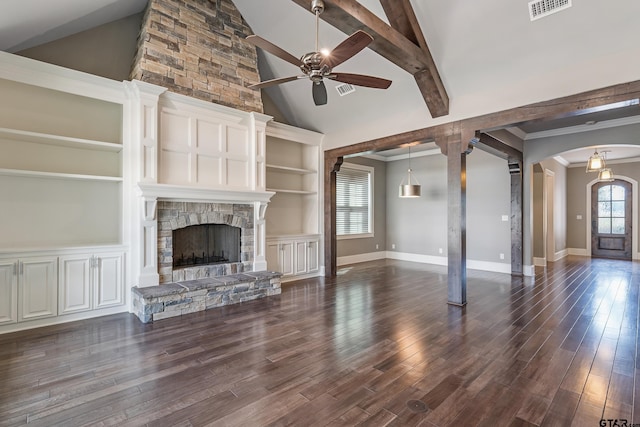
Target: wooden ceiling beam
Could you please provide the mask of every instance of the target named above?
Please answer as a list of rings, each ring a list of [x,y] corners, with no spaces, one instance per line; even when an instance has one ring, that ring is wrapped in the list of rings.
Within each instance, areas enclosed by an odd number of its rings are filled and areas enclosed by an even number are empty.
[[[404,19],[399,13],[395,12],[390,19],[393,25],[398,25],[400,31],[383,21],[355,0],[324,0],[325,6],[324,12],[319,17],[348,35],[362,29],[375,39],[368,47],[388,60],[414,76],[432,117],[439,117],[449,114],[449,99],[434,62],[425,41],[412,8],[408,0],[401,0]],[[291,0],[311,13],[310,0]],[[391,1],[386,7],[391,8]],[[395,0],[395,8],[399,9]],[[414,35],[407,38],[407,34]]]

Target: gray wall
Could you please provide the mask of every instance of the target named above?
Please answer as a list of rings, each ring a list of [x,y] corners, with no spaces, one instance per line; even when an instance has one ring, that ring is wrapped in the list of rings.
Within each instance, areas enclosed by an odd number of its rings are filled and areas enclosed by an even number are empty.
[[[22,56],[119,81],[128,80],[137,45],[136,40],[141,27],[142,12],[89,30],[48,43],[15,53]]]
[[[529,140],[525,141],[524,149],[523,180],[523,252],[525,265],[532,265],[534,245],[534,207],[533,203],[534,183],[533,165],[537,163],[567,151],[579,148],[612,145],[640,145],[637,135],[640,134],[640,124],[631,124],[613,128],[599,129],[591,131]],[[574,228],[575,224],[571,224],[567,220],[567,235],[566,248],[575,248],[572,242],[569,229]],[[570,187],[571,178],[567,177],[567,204],[575,197]],[[572,214],[567,207],[567,214],[570,220]]]
[[[569,248],[582,249],[586,249],[588,236],[587,229],[587,185],[598,177],[595,173],[586,173],[584,167],[570,167],[567,173],[567,244]],[[640,182],[640,162],[627,163],[617,164],[608,162],[606,165],[612,169],[616,177],[628,177]],[[640,199],[633,201],[633,208],[637,211],[640,207]],[[640,230],[635,231],[633,238],[640,239]],[[578,220],[576,215],[581,215],[582,219]]]
[[[370,253],[378,251],[384,251],[386,246],[386,225],[387,221],[386,214],[387,198],[386,185],[387,163],[363,157],[346,158],[344,164],[352,163],[362,165],[370,166],[374,168],[374,237],[370,238],[344,239],[337,241],[337,256],[339,257]],[[375,248],[378,244],[378,249]]]
[[[555,254],[546,254],[544,248],[546,244],[546,237],[543,233],[543,217],[546,213],[543,209],[545,189],[544,191],[546,170],[553,172],[554,179],[553,198],[553,228],[546,231],[553,234],[554,246],[556,253],[567,249],[567,168],[553,159],[546,159],[540,162],[542,173],[535,173],[534,184],[534,227],[533,231],[534,243],[534,256],[539,257],[545,257],[549,260],[553,260]],[[540,202],[540,206],[535,205]]]
[[[506,160],[476,149],[467,158],[467,255],[469,260],[484,261],[510,264],[511,238],[510,221],[502,221],[502,215],[510,216],[511,197],[510,176]],[[504,254],[504,260],[500,259],[499,254]]]
[[[387,167],[387,186],[388,190],[387,211],[387,250],[415,254],[446,257],[447,251],[447,173],[446,158],[443,154],[423,157],[413,157],[411,163],[415,174],[422,187],[422,197],[417,199],[401,199],[397,197],[397,190],[408,166],[408,160],[390,162]],[[474,150],[467,158],[467,255],[469,260],[510,263],[510,221],[502,221],[502,215],[510,215],[510,178],[506,161],[479,150]],[[505,256],[504,261],[499,258],[501,253]]]
[[[387,250],[408,253],[438,256],[438,248],[442,248],[445,255],[447,246],[447,199],[446,158],[442,155],[438,154],[424,157],[412,157],[411,164],[414,174],[421,186],[422,198],[398,198],[398,191],[401,181],[406,178],[408,166],[408,160],[400,160],[387,163],[387,170]],[[394,250],[391,245],[396,245]]]

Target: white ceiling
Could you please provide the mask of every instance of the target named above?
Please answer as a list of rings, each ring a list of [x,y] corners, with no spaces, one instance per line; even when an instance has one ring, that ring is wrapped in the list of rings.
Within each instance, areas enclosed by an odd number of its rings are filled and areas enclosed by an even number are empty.
[[[318,108],[312,101],[310,81],[300,80],[265,89],[293,125],[324,132],[326,148],[341,146],[577,93],[624,82],[640,80],[640,45],[637,33],[637,18],[640,14],[640,2],[636,0],[619,0],[612,2],[597,0],[574,0],[571,8],[533,22],[529,20],[527,0],[486,0],[481,2],[464,0],[411,0],[450,99],[450,115],[433,120],[412,76],[367,48],[335,69],[340,72],[368,74],[389,79],[394,82],[387,91],[357,87],[355,93],[342,97],[334,90],[335,82],[328,81],[329,103]],[[139,12],[144,8],[146,0],[2,0],[0,19],[0,50],[16,51],[59,38]],[[314,15],[290,0],[233,0],[255,33],[297,56],[315,49]],[[298,75],[296,66],[259,51],[262,79]],[[348,36],[321,21],[320,44],[331,49]],[[360,0],[362,4],[386,22],[379,0]]]

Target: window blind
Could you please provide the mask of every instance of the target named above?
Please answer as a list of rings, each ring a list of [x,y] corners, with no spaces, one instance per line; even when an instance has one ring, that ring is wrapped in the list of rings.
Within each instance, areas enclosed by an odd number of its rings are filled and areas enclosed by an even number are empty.
[[[336,189],[336,235],[347,235],[371,233],[371,172],[367,170],[353,169],[343,166],[337,174]]]

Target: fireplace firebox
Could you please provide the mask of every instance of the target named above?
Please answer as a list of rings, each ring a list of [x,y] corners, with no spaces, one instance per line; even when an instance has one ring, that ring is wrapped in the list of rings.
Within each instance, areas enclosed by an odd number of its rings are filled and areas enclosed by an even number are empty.
[[[195,266],[239,262],[241,258],[241,228],[223,224],[201,224],[173,230],[173,269]]]

